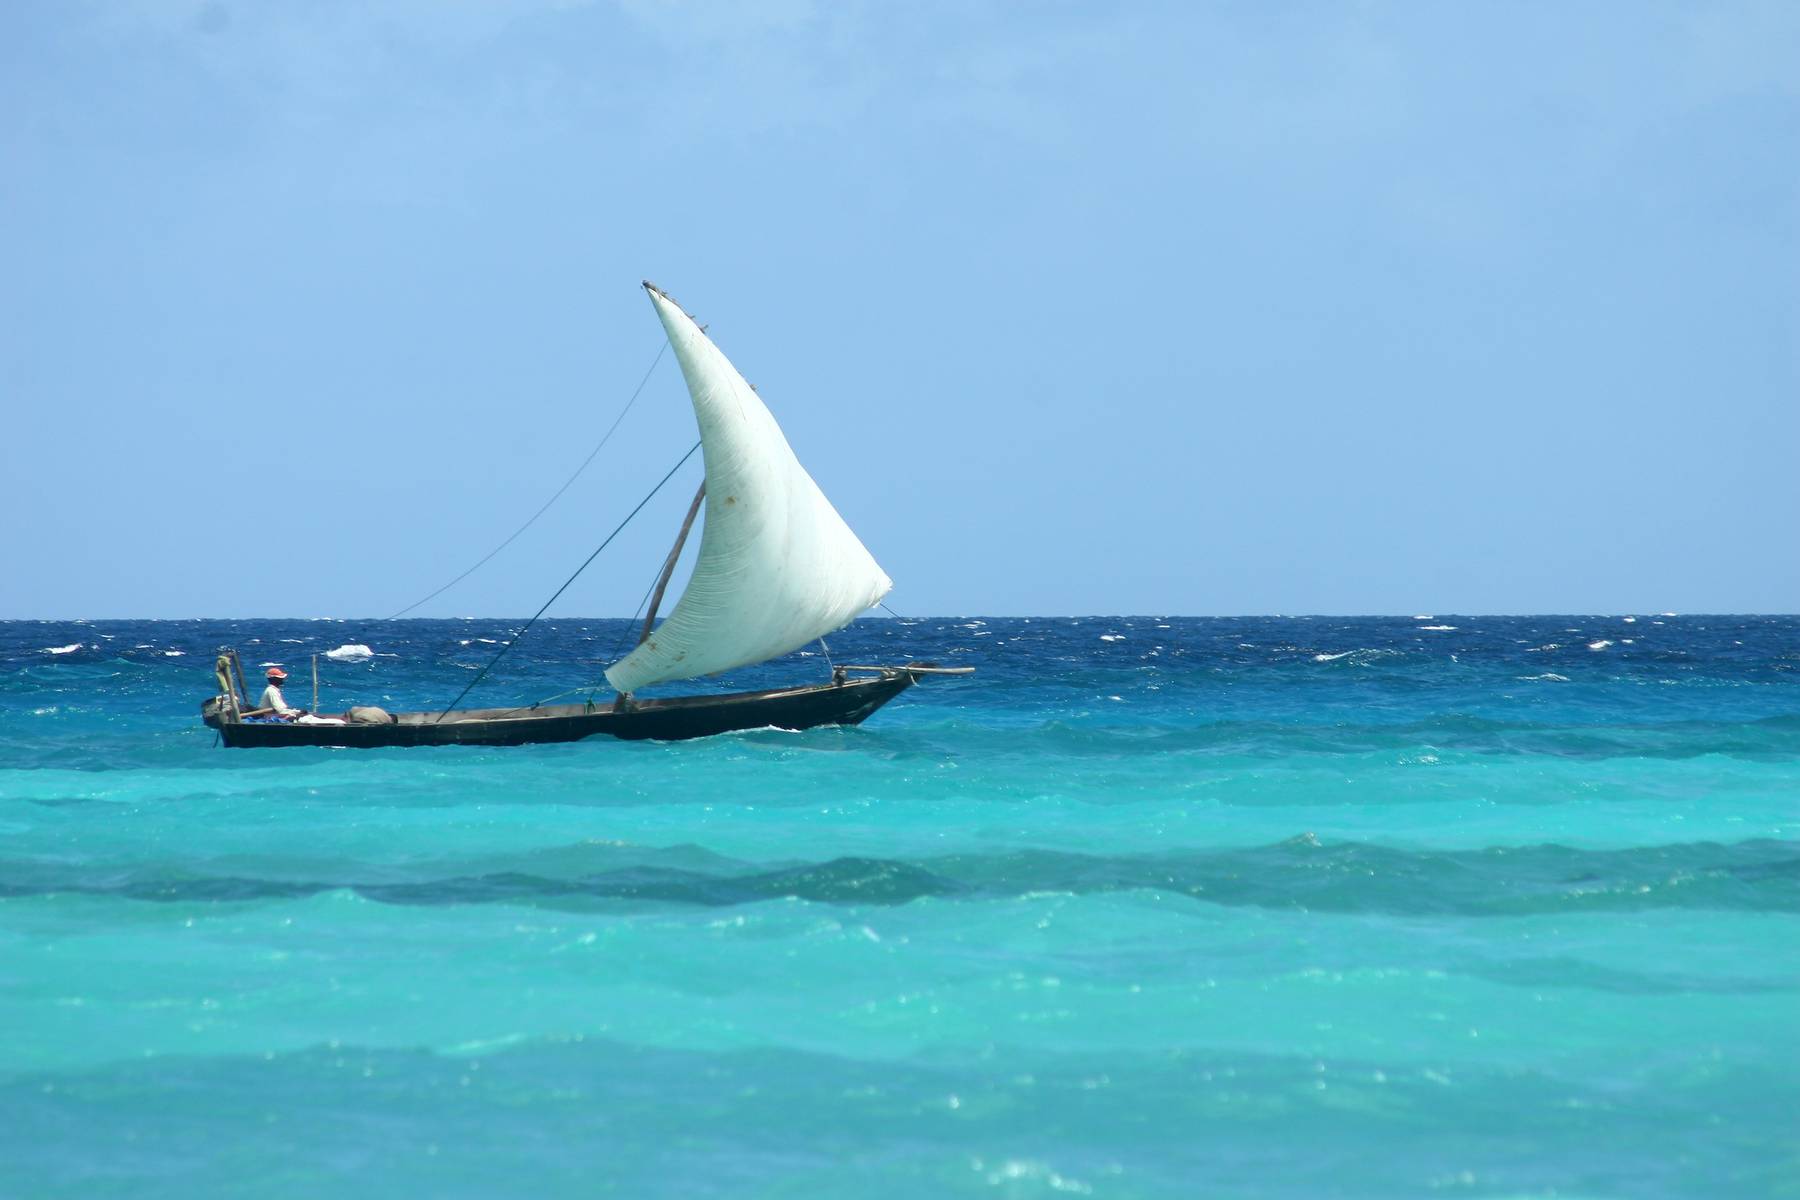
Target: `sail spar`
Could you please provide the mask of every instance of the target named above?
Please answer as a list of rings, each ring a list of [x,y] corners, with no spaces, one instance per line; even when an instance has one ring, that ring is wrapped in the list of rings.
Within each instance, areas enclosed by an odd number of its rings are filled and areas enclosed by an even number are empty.
[[[665,329],[691,395],[702,442],[706,478],[705,523],[696,565],[686,589],[670,615],[642,645],[605,671],[609,683],[623,693],[657,683],[691,678],[775,658],[845,625],[888,593],[893,584],[797,460],[774,418],[751,387],[683,310],[653,285],[644,284]]]

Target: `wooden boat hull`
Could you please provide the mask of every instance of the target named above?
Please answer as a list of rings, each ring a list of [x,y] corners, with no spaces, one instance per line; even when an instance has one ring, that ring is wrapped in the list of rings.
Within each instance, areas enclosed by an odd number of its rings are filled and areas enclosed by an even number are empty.
[[[563,705],[526,708],[452,711],[439,720],[436,713],[401,713],[392,724],[313,725],[288,722],[235,721],[213,709],[206,711],[205,723],[217,729],[227,747],[256,748],[307,746],[370,748],[401,746],[476,745],[496,746],[573,741],[603,735],[624,739],[678,740],[764,727],[798,730],[827,725],[858,724],[916,681],[904,667],[876,677],[800,688],[636,701],[623,711],[607,705]]]

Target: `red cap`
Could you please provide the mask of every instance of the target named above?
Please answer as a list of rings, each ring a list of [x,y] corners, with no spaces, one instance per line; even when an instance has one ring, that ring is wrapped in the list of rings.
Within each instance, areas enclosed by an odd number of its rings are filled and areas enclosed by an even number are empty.
[[[287,678],[287,673],[279,667],[271,667],[267,672],[267,677],[273,680],[279,680]]]

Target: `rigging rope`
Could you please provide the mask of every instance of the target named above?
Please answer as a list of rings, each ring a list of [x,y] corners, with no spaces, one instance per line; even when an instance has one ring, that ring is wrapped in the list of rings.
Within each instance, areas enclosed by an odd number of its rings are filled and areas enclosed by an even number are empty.
[[[621,653],[633,630],[638,627],[638,620],[649,601],[650,596],[661,576],[660,567],[647,588],[632,616],[625,624],[624,628],[610,656],[614,659],[622,657]],[[601,684],[605,682],[604,675],[589,690],[587,703],[591,706]]]
[[[465,571],[427,595],[383,619],[394,620],[418,608],[462,581],[502,551],[541,517],[575,482],[609,441],[637,400],[667,350],[668,343],[664,340],[652,362],[623,408],[597,444],[576,470],[540,508],[508,537]]]
[[[480,672],[438,716],[433,723],[438,723],[475,687],[557,599],[663,487],[701,446],[701,442],[697,440],[606,538],[523,626],[502,647]]]
[[[613,652],[613,657],[618,658],[632,633],[638,626],[638,621],[649,601],[650,596],[661,576],[661,565],[641,598],[639,603],[616,643]]]
[[[638,625],[638,619],[647,603],[657,580],[653,579],[647,588],[631,618],[625,622],[621,637],[616,643],[609,657],[616,660],[622,657],[621,653],[631,632]],[[588,690],[586,704],[591,708],[596,694],[605,680],[604,674],[589,687],[572,689],[571,693],[560,693],[559,695],[571,694],[575,691]],[[534,703],[534,708],[543,702]],[[660,567],[656,578],[660,578]]]

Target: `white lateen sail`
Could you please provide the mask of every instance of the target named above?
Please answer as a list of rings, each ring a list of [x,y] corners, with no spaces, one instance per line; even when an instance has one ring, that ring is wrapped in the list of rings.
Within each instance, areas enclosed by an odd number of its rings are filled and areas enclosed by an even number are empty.
[[[706,483],[705,518],[701,547],[690,581],[671,614],[641,646],[605,671],[609,683],[623,693],[657,683],[691,678],[775,658],[843,626],[887,595],[893,584],[799,463],[772,415],[742,376],[677,304],[650,285],[646,286],[690,390],[703,447]]]

